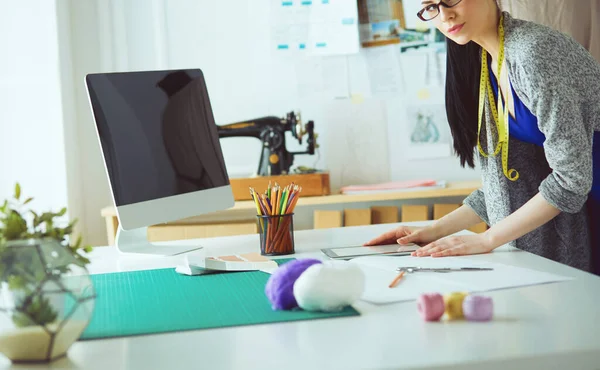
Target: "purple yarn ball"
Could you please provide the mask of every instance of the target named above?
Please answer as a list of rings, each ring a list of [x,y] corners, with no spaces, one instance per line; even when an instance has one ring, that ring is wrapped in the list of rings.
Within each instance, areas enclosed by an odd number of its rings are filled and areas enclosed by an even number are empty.
[[[476,295],[469,295],[464,299],[463,304],[463,312],[466,319],[470,321],[488,321],[492,319],[493,313],[493,302],[491,297],[480,296]]]
[[[295,282],[306,269],[315,264],[323,263],[322,261],[315,259],[300,259],[288,262],[280,266],[270,277],[265,288],[265,292],[274,310],[290,310],[299,307],[293,293],[293,287]]]

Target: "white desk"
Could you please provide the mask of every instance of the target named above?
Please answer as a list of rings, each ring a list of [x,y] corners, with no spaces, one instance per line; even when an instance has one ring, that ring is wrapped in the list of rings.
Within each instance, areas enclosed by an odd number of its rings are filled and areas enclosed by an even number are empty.
[[[78,342],[71,347],[67,357],[47,365],[13,367],[22,368],[139,370],[156,369],[344,369],[364,368],[388,369],[409,368],[464,369],[600,369],[600,278],[584,273],[525,252],[503,249],[490,254],[468,257],[488,261],[510,264],[575,277],[573,281],[491,292],[495,307],[495,320],[487,323],[454,322],[450,323],[424,323],[418,316],[414,302],[377,306],[361,302],[355,305],[362,315],[354,317],[181,332],[115,339]],[[318,248],[359,243],[389,229],[390,224],[361,227],[296,232],[296,249],[304,256],[319,255]],[[118,256],[114,248],[97,248],[93,254],[92,273],[134,270],[175,266],[183,257],[157,258],[135,258]],[[258,247],[258,234],[202,240],[209,255],[254,250]],[[0,368],[9,368],[11,364],[2,358]]]

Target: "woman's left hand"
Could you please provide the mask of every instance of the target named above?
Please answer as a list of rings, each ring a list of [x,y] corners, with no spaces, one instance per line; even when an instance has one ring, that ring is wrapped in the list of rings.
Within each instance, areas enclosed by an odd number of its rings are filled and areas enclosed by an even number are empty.
[[[494,248],[485,233],[484,234],[457,236],[452,236],[440,239],[424,246],[417,251],[412,253],[412,256],[422,257],[426,256],[437,257],[465,255],[490,253]]]

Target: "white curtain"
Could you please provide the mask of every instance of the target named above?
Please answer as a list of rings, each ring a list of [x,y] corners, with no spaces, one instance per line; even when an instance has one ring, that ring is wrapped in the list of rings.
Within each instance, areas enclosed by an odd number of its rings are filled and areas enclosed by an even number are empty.
[[[532,21],[546,25],[570,35],[588,49],[595,58],[600,62],[600,0],[501,0],[503,10],[510,12],[513,17]]]

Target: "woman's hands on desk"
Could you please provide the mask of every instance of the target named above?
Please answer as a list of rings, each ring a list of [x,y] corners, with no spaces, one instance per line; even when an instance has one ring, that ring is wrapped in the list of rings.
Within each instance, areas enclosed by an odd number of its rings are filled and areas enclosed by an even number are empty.
[[[412,256],[425,257],[423,256],[439,257],[465,255],[480,254],[491,252],[494,248],[491,242],[485,233],[472,235],[451,236],[443,238],[428,244],[421,248],[417,251],[412,253]]]
[[[480,234],[472,235],[449,236],[483,221],[470,207],[464,205],[443,217],[430,226],[421,228],[402,226],[387,232],[372,240],[364,245],[369,246],[395,243],[404,244],[414,243],[422,247],[411,255],[415,256],[428,256],[437,257],[476,254],[487,253],[492,251],[499,243],[494,244],[491,234],[488,232]]]
[[[440,239],[440,235],[438,231],[432,227],[419,228],[415,227],[401,226],[397,228],[389,231],[364,244],[364,246],[386,245],[396,243],[401,245],[412,243],[422,246],[419,250],[412,253],[412,256],[423,257],[427,256],[438,257],[488,253],[492,250],[489,242],[484,234],[457,236],[451,236]]]
[[[381,235],[364,244],[364,246],[369,246],[384,245],[396,243],[401,244],[406,244],[413,243],[422,246],[426,245],[434,241],[439,239],[440,236],[435,228],[427,227],[422,228],[418,227],[414,227],[400,226]]]
[[[422,246],[418,251],[412,253],[412,256],[425,257],[425,256],[438,257],[464,255],[488,253],[494,249],[486,233],[471,235],[452,236],[441,238],[440,232],[433,227],[427,227],[421,228],[413,227],[401,226],[397,228],[389,231],[364,244],[364,246],[368,246],[383,245],[397,243],[401,245],[412,243]]]

